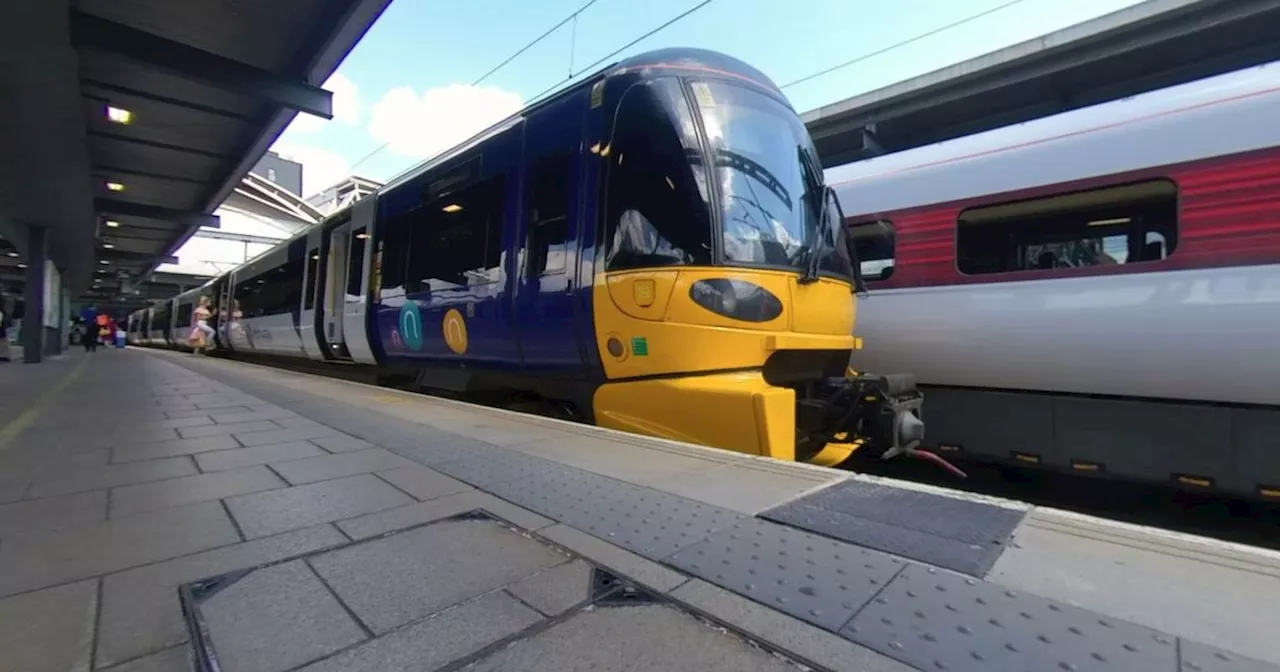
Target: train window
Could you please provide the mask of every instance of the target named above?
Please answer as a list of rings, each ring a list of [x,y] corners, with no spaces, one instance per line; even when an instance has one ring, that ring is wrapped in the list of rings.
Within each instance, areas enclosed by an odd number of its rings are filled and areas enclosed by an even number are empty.
[[[1177,244],[1178,192],[1173,181],[1161,179],[968,209],[959,215],[957,235],[957,267],[961,273],[972,275],[1137,263],[1162,260],[1172,254]]]
[[[384,292],[391,289],[403,287],[406,277],[406,257],[409,244],[410,230],[419,211],[415,211],[380,223],[377,228],[379,239],[378,248],[381,252],[380,266],[379,291]]]
[[[318,266],[320,255],[318,247],[317,249],[312,249],[307,252],[306,271],[306,275],[303,310],[312,310],[314,307],[317,282]]]
[[[852,223],[848,228],[850,239],[853,244],[860,266],[861,274],[866,281],[889,280],[895,268],[895,250],[896,236],[893,222],[886,220],[871,220]]]
[[[364,259],[368,236],[366,228],[362,227],[353,231],[350,248],[350,253],[348,259],[346,295],[353,297],[360,297],[363,279]]]
[[[187,328],[191,326],[192,322],[193,304],[182,304],[178,307],[175,326],[178,328]]]
[[[406,274],[407,291],[414,292],[426,289],[445,289],[486,284],[500,281],[505,199],[504,177],[500,175],[428,203],[414,213],[410,234]]]
[[[632,85],[621,98],[615,118],[612,138],[607,147],[608,155],[605,230],[608,251],[606,266],[609,270],[670,265],[706,265],[712,262],[712,234],[706,174],[692,116],[678,82],[672,78],[661,78]]]
[[[544,274],[564,271],[568,239],[568,226],[572,155],[566,152],[558,152],[540,159],[531,168],[531,188],[526,247],[526,277],[532,278]]]

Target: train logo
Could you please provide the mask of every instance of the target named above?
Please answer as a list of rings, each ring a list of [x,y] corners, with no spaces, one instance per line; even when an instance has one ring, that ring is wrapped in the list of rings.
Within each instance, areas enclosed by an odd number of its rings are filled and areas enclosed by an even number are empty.
[[[399,315],[399,331],[406,347],[414,351],[420,351],[424,343],[424,337],[422,319],[416,302],[408,301],[401,307]]]
[[[468,338],[465,322],[460,312],[455,308],[448,311],[443,320],[442,329],[446,344],[455,353],[461,355],[466,352],[468,345]]]

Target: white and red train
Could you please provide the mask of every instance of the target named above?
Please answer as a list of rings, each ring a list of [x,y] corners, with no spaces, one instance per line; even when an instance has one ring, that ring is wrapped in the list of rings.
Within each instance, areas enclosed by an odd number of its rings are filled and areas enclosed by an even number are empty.
[[[841,198],[871,293],[859,303],[858,331],[867,346],[854,357],[854,366],[915,373],[926,395],[927,444],[957,454],[1130,479],[1162,480],[1249,497],[1280,498],[1280,63],[1273,63],[1017,125],[827,170],[827,179]]]

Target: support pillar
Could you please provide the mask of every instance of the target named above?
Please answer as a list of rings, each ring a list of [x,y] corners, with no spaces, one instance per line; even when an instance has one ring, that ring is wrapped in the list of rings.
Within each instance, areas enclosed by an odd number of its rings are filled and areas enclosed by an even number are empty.
[[[25,306],[21,340],[24,350],[24,362],[30,364],[42,362],[44,357],[45,339],[44,317],[45,307],[45,266],[47,258],[47,231],[43,226],[30,225],[28,232],[28,241],[26,279],[24,299]]]

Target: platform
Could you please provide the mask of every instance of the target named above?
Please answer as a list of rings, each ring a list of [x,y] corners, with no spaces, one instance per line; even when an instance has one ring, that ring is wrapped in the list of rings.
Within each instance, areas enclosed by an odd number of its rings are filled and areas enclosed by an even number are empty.
[[[1271,606],[1280,601],[1280,554],[922,486],[743,456],[341,381],[192,355],[132,350],[79,353],[36,367],[0,367],[0,671],[109,670],[116,672],[209,669],[262,672],[352,670],[788,670],[800,665],[827,670],[1280,670]]]

